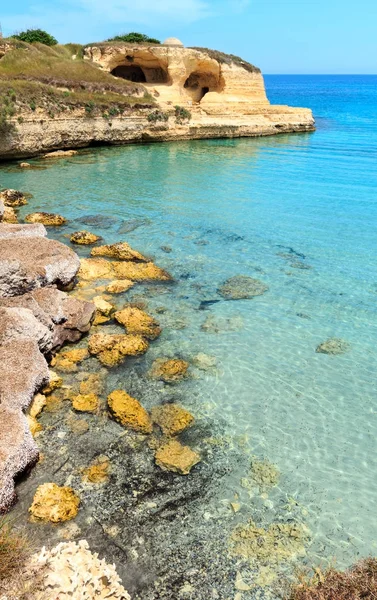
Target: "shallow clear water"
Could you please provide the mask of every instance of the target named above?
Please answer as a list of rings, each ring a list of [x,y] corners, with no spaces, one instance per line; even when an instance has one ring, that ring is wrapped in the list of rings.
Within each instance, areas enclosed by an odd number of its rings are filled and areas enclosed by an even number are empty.
[[[377,405],[376,384],[377,298],[376,233],[377,211],[377,77],[299,77],[267,76],[268,97],[275,103],[308,106],[314,110],[318,128],[315,133],[256,139],[202,141],[97,149],[51,164],[44,170],[18,171],[7,165],[0,168],[0,186],[25,190],[35,195],[23,213],[39,210],[59,212],[72,221],[85,215],[107,215],[115,219],[105,228],[81,226],[76,222],[50,234],[66,242],[65,234],[83,227],[101,233],[108,243],[124,239],[173,273],[179,283],[167,295],[151,297],[149,308],[164,305],[175,319],[184,319],[186,328],[168,325],[149,356],[178,354],[190,358],[201,351],[217,358],[217,372],[207,372],[191,383],[192,405],[198,416],[226,419],[233,435],[245,435],[252,452],[276,464],[281,472],[280,490],[304,507],[313,537],[309,561],[334,558],[341,567],[352,562],[359,556],[377,552],[377,520],[374,515],[377,496]],[[202,300],[220,299],[216,289],[227,277],[239,274],[254,276],[269,284],[269,292],[253,300],[214,303],[205,311],[196,310]],[[349,341],[351,350],[339,357],[315,353],[316,346],[332,336]],[[208,317],[214,320],[218,333],[203,331],[201,326]],[[124,221],[141,219],[140,226],[124,234]],[[172,247],[169,254],[160,249],[163,245]],[[235,482],[243,474],[234,473]]]

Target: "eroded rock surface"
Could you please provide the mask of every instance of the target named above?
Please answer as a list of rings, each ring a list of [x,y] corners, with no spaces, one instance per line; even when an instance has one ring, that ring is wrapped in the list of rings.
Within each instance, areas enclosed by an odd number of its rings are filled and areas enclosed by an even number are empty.
[[[75,232],[71,235],[70,239],[71,243],[77,244],[80,245],[90,245],[95,243],[103,239],[99,236],[88,231],[84,230],[76,232]]]
[[[152,341],[159,336],[161,332],[161,329],[157,321],[152,317],[143,311],[136,307],[131,306],[127,306],[120,311],[117,311],[114,316],[117,322],[124,326],[129,334],[138,334],[144,336]]]
[[[67,222],[65,218],[60,215],[51,213],[43,212],[37,212],[29,214],[25,217],[26,222],[31,223],[40,223],[47,226],[59,226],[63,225]]]
[[[71,487],[60,487],[54,483],[46,483],[39,486],[36,491],[31,507],[29,509],[32,518],[36,521],[40,521],[56,523],[71,520],[77,515],[80,503],[80,499]]]
[[[57,241],[38,236],[39,237],[16,237],[8,239],[0,239],[0,297],[13,296],[22,294],[39,287],[55,283],[59,285],[66,286],[73,280],[80,266],[79,260],[76,254],[66,246]]]
[[[124,242],[121,242],[110,245],[105,245],[93,248],[91,252],[91,256],[103,256],[120,260],[142,262],[147,262],[146,258],[138,252],[130,247],[128,243]]]

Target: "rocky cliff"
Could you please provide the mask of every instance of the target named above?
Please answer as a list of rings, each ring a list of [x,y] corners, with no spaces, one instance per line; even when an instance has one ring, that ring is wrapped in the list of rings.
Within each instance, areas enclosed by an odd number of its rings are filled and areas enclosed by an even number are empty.
[[[135,103],[127,109],[93,110],[94,101],[60,110],[65,99],[60,100],[60,108],[52,110],[45,98],[38,107],[31,110],[25,104],[21,118],[13,118],[12,127],[2,131],[0,158],[7,159],[31,156],[55,149],[83,147],[93,144],[119,144],[148,141],[164,141],[188,139],[259,136],[290,132],[305,132],[314,130],[314,122],[311,110],[270,104],[266,95],[263,77],[259,69],[237,57],[212,50],[196,48],[184,48],[178,40],[173,39],[162,45],[153,46],[122,43],[106,43],[91,45],[84,48],[84,62],[93,73],[93,66],[107,78],[106,85],[110,82],[130,83],[145,92],[143,102]],[[59,83],[55,82],[61,93],[68,94]],[[65,82],[65,87],[69,89],[69,83]]]

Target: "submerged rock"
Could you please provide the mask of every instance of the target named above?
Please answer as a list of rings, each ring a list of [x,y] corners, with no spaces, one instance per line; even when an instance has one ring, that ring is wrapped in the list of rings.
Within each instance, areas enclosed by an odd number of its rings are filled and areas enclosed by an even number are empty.
[[[82,470],[82,477],[83,481],[87,483],[98,484],[106,483],[109,479],[110,461],[108,457],[104,455],[99,455],[96,459],[90,466]]]
[[[43,212],[37,212],[29,214],[25,217],[25,221],[29,223],[40,223],[46,226],[59,226],[63,225],[68,221],[60,215],[51,213]]]
[[[158,267],[153,262],[141,263],[135,263],[128,261],[130,262],[119,262],[113,263],[114,272],[116,277],[120,279],[126,279],[134,281],[171,281],[172,279],[171,275],[166,271]]]
[[[132,397],[122,390],[117,390],[108,395],[108,405],[111,413],[117,421],[126,427],[145,434],[148,434],[152,432],[152,422],[146,410],[142,406],[139,401]]]
[[[31,168],[31,164],[26,162],[21,162],[19,165],[20,168],[25,169]]]
[[[102,238],[88,231],[84,230],[80,231],[78,231],[73,233],[70,237],[70,241],[75,244],[82,245],[90,245],[95,243],[101,240]]]
[[[320,344],[316,349],[316,353],[322,353],[332,355],[338,355],[346,353],[350,348],[350,344],[346,341],[339,338],[331,338],[326,341]]]
[[[115,280],[110,283],[106,288],[106,292],[113,294],[119,294],[127,291],[136,284],[133,281],[125,279],[126,280]]]
[[[99,398],[94,394],[79,394],[72,399],[72,405],[75,410],[79,412],[94,412],[98,409],[99,405]]]
[[[35,523],[40,521],[56,523],[70,520],[76,517],[79,508],[80,502],[79,498],[72,488],[68,487],[60,487],[54,483],[46,483],[39,486],[34,496],[33,502],[29,510],[31,518]]]
[[[54,151],[44,154],[41,158],[48,159],[70,157],[75,155],[78,154],[78,150],[56,150],[58,151]]]
[[[153,364],[150,372],[150,376],[156,379],[160,379],[168,383],[176,382],[182,380],[186,375],[189,367],[189,363],[181,359],[156,359]]]
[[[193,362],[195,366],[199,369],[204,371],[208,371],[216,367],[217,361],[216,357],[203,353],[199,353],[193,358]]]
[[[174,436],[181,433],[193,424],[194,418],[189,412],[182,407],[176,404],[167,404],[159,406],[153,407],[151,413],[152,421],[157,424],[165,435],[170,436]]]
[[[278,484],[280,475],[279,471],[275,465],[271,463],[266,460],[260,460],[256,457],[251,460],[251,475],[252,479],[256,482],[262,492],[263,492]]]
[[[178,440],[171,440],[158,449],[155,454],[155,459],[156,463],[161,469],[170,471],[185,475],[189,474],[191,470],[201,459],[200,455],[187,446],[183,446]]]
[[[113,244],[100,246],[92,249],[91,256],[103,256],[120,260],[142,262],[147,262],[146,258],[138,252],[134,250],[130,247],[128,243],[124,242],[121,242]]]
[[[0,200],[3,200],[5,206],[8,207],[13,207],[13,208],[25,205],[27,204],[27,200],[25,196],[22,192],[12,189],[6,189],[0,192]]]
[[[97,373],[83,373],[85,378],[80,384],[79,388],[80,394],[95,394],[97,395],[102,393],[104,385],[103,378],[104,377]]]
[[[146,313],[138,308],[130,306],[128,306],[120,311],[116,312],[114,316],[117,322],[124,326],[129,334],[139,334],[151,340],[153,340],[159,336],[161,332],[161,329],[157,321]]]
[[[263,294],[268,291],[269,287],[261,281],[247,276],[239,275],[230,278],[221,286],[218,291],[224,298],[228,300],[249,299]]]
[[[44,388],[42,391],[44,395],[46,395],[50,394],[57,389],[61,387],[62,387],[63,383],[62,377],[61,377],[56,373],[54,371],[50,370],[50,378],[49,382]]]
[[[101,229],[109,229],[113,227],[117,223],[117,219],[108,215],[102,214],[103,215],[99,214],[95,215],[86,215],[76,220],[76,222],[81,223],[88,226],[97,227]]]
[[[121,334],[105,334],[99,333],[91,336],[88,345],[90,353],[97,356],[101,363],[109,367],[117,366],[128,356],[138,356],[145,353],[148,348],[148,343],[141,335]]]
[[[249,560],[253,563],[260,564],[277,564],[292,559],[297,556],[305,556],[305,544],[309,538],[309,531],[304,525],[297,523],[274,523],[266,529],[257,526],[251,519],[247,525],[241,524],[237,526],[232,535],[230,540],[231,550],[233,554]]]

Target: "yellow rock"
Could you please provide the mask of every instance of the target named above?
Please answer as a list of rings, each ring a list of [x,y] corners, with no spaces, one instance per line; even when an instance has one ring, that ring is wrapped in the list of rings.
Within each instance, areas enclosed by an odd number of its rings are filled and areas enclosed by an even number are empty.
[[[47,395],[52,393],[55,390],[61,387],[63,383],[63,381],[61,377],[56,373],[54,371],[50,370],[50,380],[48,385],[42,390],[43,394]]]
[[[146,258],[138,252],[134,250],[130,247],[128,243],[124,242],[121,242],[113,244],[100,246],[91,250],[91,256],[104,256],[117,259],[119,260],[147,262]]]
[[[81,362],[89,357],[89,353],[87,349],[85,348],[77,348],[79,349],[74,349],[62,352],[59,353],[58,358],[62,357],[61,358],[69,360],[70,362],[77,363],[81,363]]]
[[[25,221],[29,223],[40,223],[44,225],[51,226],[59,226],[63,225],[68,221],[60,215],[44,212],[37,212],[29,214],[25,217]]]
[[[70,373],[77,372],[78,370],[77,364],[67,359],[57,359],[54,365],[56,369],[63,372]]]
[[[156,379],[160,379],[168,383],[176,382],[184,378],[186,375],[189,365],[186,361],[179,359],[172,359],[168,360],[162,359],[156,359],[153,364],[150,373],[151,377]]]
[[[100,394],[103,390],[103,382],[101,376],[97,374],[92,373],[88,373],[85,380],[81,381],[79,389],[80,394]]]
[[[191,426],[194,421],[194,418],[188,411],[176,404],[166,404],[152,408],[151,415],[153,422],[160,426],[161,430],[165,435],[172,436],[180,434],[186,429]]]
[[[101,238],[101,237],[94,234],[88,231],[84,230],[76,232],[74,232],[70,237],[71,244],[72,243],[82,245],[88,245],[93,244],[102,239]]]
[[[155,460],[157,465],[164,470],[175,472],[183,475],[187,475],[195,464],[196,465],[201,460],[200,455],[187,446],[184,446],[176,440],[171,440],[159,448],[155,454]]]
[[[145,353],[148,348],[148,343],[141,335],[133,335],[103,334],[99,333],[91,336],[88,345],[90,353],[97,356],[101,363],[109,367],[115,366],[119,364],[128,356],[137,356]]]
[[[30,416],[35,418],[41,413],[43,409],[46,405],[46,399],[45,395],[41,394],[36,394],[33,399],[28,411]]]
[[[31,520],[35,522],[39,521],[56,523],[70,520],[77,516],[80,500],[76,493],[69,487],[60,487],[54,483],[46,483],[39,486],[34,496],[33,502],[29,510],[31,514]]]
[[[82,478],[84,482],[95,484],[99,484],[107,482],[109,478],[110,462],[109,458],[107,456],[101,455],[93,463],[93,464],[86,468],[82,472]]]
[[[141,263],[136,263],[129,261],[112,263],[115,276],[120,279],[126,279],[134,281],[146,281],[150,280],[167,281],[171,281],[172,279],[171,275],[166,271],[158,267],[153,262]]]
[[[112,318],[103,315],[98,312],[96,312],[95,317],[93,321],[92,326],[95,327],[101,325],[110,321],[111,319]]]
[[[129,280],[126,279],[122,280],[115,280],[113,281],[106,287],[106,291],[112,294],[117,294],[125,292],[135,285],[134,282],[133,282]]]
[[[110,279],[114,278],[114,272],[112,263],[108,261],[103,258],[86,258],[80,260],[80,268],[78,273],[78,277],[85,280],[106,279]]]
[[[4,209],[3,218],[3,222],[6,223],[14,224],[18,223],[18,220],[17,215],[14,209],[10,207],[5,206]]]
[[[110,411],[118,422],[119,422],[124,426],[129,428],[146,434],[152,432],[152,423],[147,412],[138,401],[130,396],[125,392],[121,390],[117,390],[108,395],[108,404]]]
[[[12,189],[4,189],[0,194],[0,200],[3,200],[5,206],[14,208],[22,206],[27,204],[27,200],[25,196],[22,192]]]
[[[58,412],[61,408],[63,399],[58,396],[53,394],[49,394],[46,398],[46,405],[45,410],[50,413],[54,413]]]
[[[99,296],[95,296],[93,299],[96,309],[98,312],[107,317],[110,315],[113,310],[113,305],[106,301],[103,297]]]
[[[130,306],[128,306],[123,309],[115,313],[114,317],[120,324],[124,326],[129,334],[140,334],[152,340],[159,336],[161,332],[161,329],[157,321],[147,314],[138,308]]]
[[[74,414],[69,414],[65,420],[68,427],[70,428],[72,432],[78,435],[85,433],[89,430],[89,425],[87,421],[83,418],[76,418]]]
[[[37,437],[38,433],[43,429],[42,425],[38,422],[36,418],[28,414],[26,417],[30,431],[33,437]]]
[[[99,405],[99,399],[97,395],[93,394],[79,394],[73,398],[72,403],[74,409],[80,412],[95,412]]]

